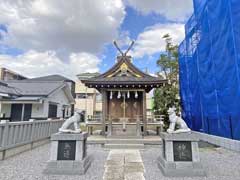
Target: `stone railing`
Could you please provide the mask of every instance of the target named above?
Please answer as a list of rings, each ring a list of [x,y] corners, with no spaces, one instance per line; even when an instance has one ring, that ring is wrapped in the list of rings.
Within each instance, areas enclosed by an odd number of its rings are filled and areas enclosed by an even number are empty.
[[[231,150],[235,151],[240,152],[240,141],[238,140],[234,140],[227,138],[222,137],[208,134],[199,132],[193,131],[198,137],[201,140],[209,143],[212,144],[225,148]]]
[[[50,136],[58,131],[64,121],[62,120],[41,120],[37,121],[33,120],[21,122],[10,122],[6,120],[2,120],[0,123],[0,160],[4,159],[11,156],[35,147],[45,143],[48,141]]]

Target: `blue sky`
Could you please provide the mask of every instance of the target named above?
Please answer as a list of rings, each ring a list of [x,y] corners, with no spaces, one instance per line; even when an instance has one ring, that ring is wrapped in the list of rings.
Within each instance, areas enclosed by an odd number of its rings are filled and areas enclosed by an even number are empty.
[[[67,3],[63,0],[45,0],[27,1],[23,3],[19,1],[4,0],[0,0],[0,65],[27,76],[32,77],[51,74],[61,74],[74,79],[75,75],[84,72],[93,72],[97,71],[104,72],[114,64],[117,53],[118,53],[112,43],[115,39],[124,50],[133,39],[136,42],[130,53],[136,66],[143,70],[147,68],[150,73],[155,73],[159,70],[155,62],[164,50],[164,43],[162,36],[167,33],[172,35],[174,43],[179,43],[184,37],[184,24],[192,12],[192,4],[191,0],[182,0],[183,4],[178,0],[151,0],[147,1],[143,0],[104,0],[100,1],[96,0],[73,0]],[[173,6],[178,2],[178,6]]]
[[[129,38],[133,40],[136,40],[139,34],[144,31],[145,28],[160,23],[168,23],[168,19],[167,21],[163,16],[152,13],[150,14],[144,15],[138,12],[131,7],[126,7],[126,15],[122,25],[121,26],[120,31],[129,33]],[[157,52],[150,57],[146,56],[141,58],[137,58],[134,62],[134,64],[143,70],[147,68],[152,72],[156,72],[158,70],[156,64],[156,60],[159,56],[160,52]],[[102,67],[101,66],[101,71],[105,71],[109,68],[115,63],[114,59],[116,55],[116,48],[111,44],[109,44],[106,48],[105,54],[107,55],[106,59],[102,62],[106,65]]]

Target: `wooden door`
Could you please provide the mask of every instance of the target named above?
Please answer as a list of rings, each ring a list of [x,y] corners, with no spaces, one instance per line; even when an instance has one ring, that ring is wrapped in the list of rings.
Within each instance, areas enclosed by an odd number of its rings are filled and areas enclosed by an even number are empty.
[[[12,122],[17,121],[21,121],[22,113],[22,106],[24,105],[20,104],[12,104],[11,107],[11,121],[14,121]]]
[[[49,104],[48,118],[56,118],[57,116],[57,105],[53,104]]]
[[[29,121],[30,118],[31,120],[32,108],[32,104],[25,104],[24,107],[25,105],[24,110],[24,114],[23,121]]]
[[[134,92],[131,92],[130,94],[130,98],[126,98],[126,117],[129,118],[130,123],[131,122],[135,122],[137,117],[138,116],[142,116],[142,96],[140,92],[138,93],[138,97],[136,98],[135,99]]]
[[[131,92],[129,98],[125,97],[125,117],[129,119],[130,122],[135,122],[137,116],[142,116],[143,114],[142,107],[142,93],[139,92],[137,99],[136,97],[135,99],[134,92]],[[116,91],[111,99],[108,99],[108,114],[113,118],[113,122],[115,119],[116,121],[120,119],[118,118],[123,118],[124,116],[124,102],[123,97],[119,98],[117,98]]]

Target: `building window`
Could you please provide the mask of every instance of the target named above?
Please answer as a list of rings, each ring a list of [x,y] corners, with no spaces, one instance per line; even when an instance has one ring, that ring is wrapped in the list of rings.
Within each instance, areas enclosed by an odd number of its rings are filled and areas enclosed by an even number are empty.
[[[80,93],[76,94],[77,99],[86,99],[88,97],[86,93]]]

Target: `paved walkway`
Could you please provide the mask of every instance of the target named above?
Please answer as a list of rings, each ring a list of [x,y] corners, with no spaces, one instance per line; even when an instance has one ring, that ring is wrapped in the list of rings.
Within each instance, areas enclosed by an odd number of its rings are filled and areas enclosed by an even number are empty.
[[[139,150],[111,150],[109,153],[108,157],[105,164],[105,170],[103,178],[103,180],[145,180],[144,175],[145,170],[144,167],[142,159]]]
[[[203,166],[207,173],[207,178],[198,177],[188,178],[184,177],[176,178],[172,178],[164,177],[157,165],[157,157],[162,153],[159,147],[150,147],[140,151],[141,155],[139,155],[139,151],[119,150],[117,151],[121,153],[119,160],[116,164],[121,164],[121,166],[114,166],[116,170],[121,169],[118,176],[116,176],[116,180],[121,179],[118,177],[123,177],[120,172],[124,172],[123,169],[125,166],[125,177],[129,179],[135,175],[139,177],[134,177],[134,180],[141,180],[141,178],[146,180],[240,180],[240,153],[231,151],[221,148],[200,148],[200,155]],[[114,150],[110,153],[99,146],[92,146],[88,148],[88,154],[92,154],[93,161],[90,167],[87,171],[85,175],[73,176],[65,175],[46,175],[42,173],[46,166],[46,163],[49,159],[49,154],[50,146],[48,144],[18,155],[0,162],[0,180],[103,180],[103,177],[111,179],[107,177],[107,172],[114,168],[107,168],[111,156],[113,157]],[[126,166],[127,163],[133,165],[134,160],[138,166],[135,174],[133,172],[133,166]],[[141,163],[143,160],[144,166]],[[143,177],[143,171],[144,172],[144,179]]]

